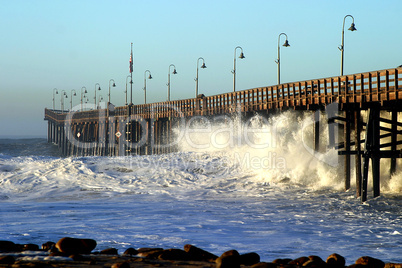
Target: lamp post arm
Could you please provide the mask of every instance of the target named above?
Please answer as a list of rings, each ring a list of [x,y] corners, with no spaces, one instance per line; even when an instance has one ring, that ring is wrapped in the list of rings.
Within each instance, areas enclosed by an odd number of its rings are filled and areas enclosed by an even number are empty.
[[[343,76],[344,62],[344,32],[345,22],[347,17],[351,17],[352,19],[352,25],[354,25],[354,17],[351,15],[347,15],[344,17],[342,29],[342,33],[341,46],[337,48],[341,51],[341,76]]]

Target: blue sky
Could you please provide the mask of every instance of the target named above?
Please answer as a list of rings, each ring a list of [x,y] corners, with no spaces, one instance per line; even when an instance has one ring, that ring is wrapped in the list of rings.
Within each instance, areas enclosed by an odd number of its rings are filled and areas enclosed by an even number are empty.
[[[242,46],[246,59],[237,61],[237,90],[277,84],[277,66],[275,62],[277,55],[278,35],[283,32],[287,34],[291,47],[281,47],[281,83],[340,75],[340,50],[343,18],[349,14],[354,16],[357,32],[346,31],[352,21],[348,17],[345,26],[345,74],[393,68],[402,64],[402,49],[401,20],[402,0],[372,1],[324,1],[272,0],[228,1],[191,1],[187,0],[121,1],[64,1],[50,0],[46,1],[0,0],[0,30],[2,37],[0,43],[0,136],[16,136],[23,135],[46,136],[47,123],[43,121],[44,107],[52,108],[52,89],[65,90],[70,93],[73,88],[78,92],[84,86],[89,90],[88,97],[92,101],[96,82],[102,85],[100,95],[107,99],[109,79],[114,79],[117,87],[112,89],[111,100],[117,107],[125,103],[125,89],[131,41],[134,49],[133,98],[134,105],[143,103],[144,70],[150,69],[153,79],[147,81],[147,102],[165,101],[167,94],[167,77],[169,64],[175,64],[178,74],[171,77],[171,100],[194,97],[197,59],[203,57],[208,68],[199,70],[199,92],[208,96],[231,91],[234,50],[236,46]],[[56,95],[56,108],[60,108],[60,95]],[[73,99],[73,105],[79,104],[79,96]],[[70,99],[66,99],[65,106],[69,106]]]

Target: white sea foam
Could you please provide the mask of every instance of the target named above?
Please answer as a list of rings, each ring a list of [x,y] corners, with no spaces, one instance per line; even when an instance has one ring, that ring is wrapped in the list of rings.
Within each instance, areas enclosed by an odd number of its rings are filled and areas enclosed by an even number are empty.
[[[0,149],[0,195],[1,209],[0,238],[22,243],[42,243],[66,236],[95,238],[98,242],[98,249],[116,246],[120,251],[130,246],[137,247],[143,246],[180,247],[187,243],[192,243],[216,254],[234,248],[243,253],[253,251],[258,253],[267,261],[280,257],[298,257],[306,254],[326,257],[335,251],[347,257],[347,262],[351,263],[360,256],[369,255],[390,261],[401,261],[399,243],[402,229],[401,170],[391,178],[382,180],[382,190],[387,194],[379,198],[371,199],[363,205],[354,196],[353,191],[343,192],[342,168],[335,150],[326,149],[327,140],[325,134],[321,139],[321,149],[319,154],[312,152],[311,136],[313,132],[310,114],[286,112],[268,119],[257,116],[251,120],[245,136],[238,117],[209,123],[205,121],[194,121],[190,128],[204,130],[185,134],[180,142],[180,152],[162,155],[119,157],[77,157],[61,158],[48,155],[10,153],[14,147],[8,144],[7,153]]]

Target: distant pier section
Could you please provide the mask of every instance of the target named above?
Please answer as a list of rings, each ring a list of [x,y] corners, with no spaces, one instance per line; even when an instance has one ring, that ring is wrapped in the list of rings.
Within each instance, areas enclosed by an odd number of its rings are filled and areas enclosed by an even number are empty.
[[[236,113],[248,119],[257,113],[266,117],[289,109],[311,112],[314,121],[313,150],[320,153],[320,136],[322,136],[323,122],[328,125],[328,147],[337,149],[340,157],[344,158],[345,189],[349,189],[351,176],[351,161],[353,156],[355,163],[356,192],[365,201],[367,197],[367,183],[369,170],[371,170],[373,181],[373,196],[380,196],[380,158],[391,158],[388,169],[391,176],[396,170],[397,158],[402,158],[401,147],[402,123],[397,114],[402,111],[402,67],[390,69],[282,84],[208,96],[200,95],[196,98],[137,105],[129,105],[118,107],[108,104],[108,108],[85,111],[68,111],[45,109],[45,118],[48,122],[48,141],[57,145],[64,156],[87,156],[91,155],[108,156],[121,156],[137,154],[162,154],[177,151],[177,145],[174,128],[196,117],[230,116]],[[322,113],[327,114],[325,121],[320,117]],[[363,110],[365,117],[361,118]]]

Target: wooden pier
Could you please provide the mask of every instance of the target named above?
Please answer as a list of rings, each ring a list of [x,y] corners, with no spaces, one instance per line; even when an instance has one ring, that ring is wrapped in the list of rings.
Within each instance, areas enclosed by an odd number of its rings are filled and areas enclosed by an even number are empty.
[[[328,134],[329,146],[338,149],[338,154],[344,158],[345,178],[345,189],[350,189],[351,171],[351,157],[354,156],[355,164],[356,190],[362,201],[367,200],[367,184],[370,165],[373,179],[373,197],[380,196],[380,158],[390,158],[389,174],[392,175],[396,169],[396,159],[402,157],[401,148],[402,141],[400,137],[402,124],[398,119],[398,113],[402,111],[402,68],[397,68],[326,78],[288,83],[266,87],[256,88],[211,96],[200,95],[196,98],[139,105],[131,105],[86,111],[65,111],[45,109],[45,118],[48,122],[48,141],[57,145],[65,156],[86,156],[90,155],[111,156],[121,156],[135,154],[162,154],[177,151],[173,130],[174,126],[196,116],[205,117],[224,116],[239,113],[248,117],[257,113],[265,116],[291,109],[305,111],[311,111],[314,119],[314,150],[318,152],[320,148],[320,111],[327,112]],[[340,126],[343,131],[336,141],[335,125]],[[366,116],[362,119],[362,110]]]

